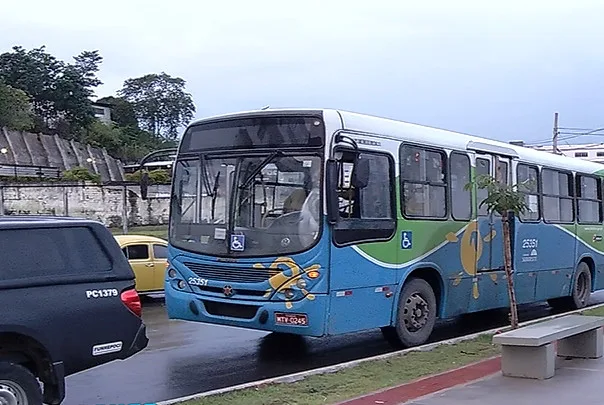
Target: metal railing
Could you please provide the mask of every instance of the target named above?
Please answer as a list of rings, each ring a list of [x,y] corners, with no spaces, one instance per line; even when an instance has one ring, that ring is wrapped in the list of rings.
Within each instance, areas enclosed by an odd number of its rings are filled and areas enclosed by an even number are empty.
[[[0,164],[0,178],[10,177],[11,178],[28,177],[44,179],[44,178],[59,179],[61,172],[59,168],[46,166],[20,165],[8,164]]]

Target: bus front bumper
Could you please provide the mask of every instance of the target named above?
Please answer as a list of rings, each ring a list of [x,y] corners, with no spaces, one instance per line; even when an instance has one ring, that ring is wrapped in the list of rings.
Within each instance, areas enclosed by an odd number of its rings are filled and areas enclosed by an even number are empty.
[[[165,302],[169,318],[252,329],[319,337],[324,336],[326,315],[328,306],[328,295],[316,294],[312,300],[307,298],[297,301],[284,302],[280,301],[252,301],[228,299],[222,299],[179,290],[167,285],[166,287]]]

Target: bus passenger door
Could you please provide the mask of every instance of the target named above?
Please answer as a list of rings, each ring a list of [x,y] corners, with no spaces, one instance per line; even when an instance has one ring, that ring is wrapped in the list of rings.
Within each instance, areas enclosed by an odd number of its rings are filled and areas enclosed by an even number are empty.
[[[354,156],[345,152],[339,162],[339,178],[337,190],[339,198],[339,220],[331,229],[332,235],[330,246],[330,304],[327,333],[332,334],[352,332],[390,325],[393,303],[393,294],[397,270],[394,266],[399,248],[396,241],[395,168],[392,154],[362,151],[359,157],[368,161],[370,174],[365,187],[356,189],[351,183]]]
[[[539,172],[536,166],[519,163],[517,167],[517,176],[518,190],[525,194],[525,202],[529,211],[515,220],[515,270],[518,275],[531,275],[535,280],[534,294],[527,297],[517,293],[519,303],[544,300],[561,296],[569,293],[571,278],[575,263],[575,238],[569,235],[574,230],[572,173],[566,171],[561,172],[544,168]],[[544,196],[539,198],[540,191]],[[564,230],[568,225],[572,228]]]
[[[476,254],[476,275],[473,281],[472,296],[470,307],[470,311],[479,311],[508,306],[507,282],[505,279],[503,243],[503,232],[500,214],[495,213],[489,214],[486,205],[480,206],[482,202],[488,197],[487,189],[476,189],[477,232],[474,238],[474,247]],[[486,175],[493,176],[499,181],[508,184],[510,180],[510,164],[509,159],[502,158],[487,154],[476,154],[475,172],[476,176]]]

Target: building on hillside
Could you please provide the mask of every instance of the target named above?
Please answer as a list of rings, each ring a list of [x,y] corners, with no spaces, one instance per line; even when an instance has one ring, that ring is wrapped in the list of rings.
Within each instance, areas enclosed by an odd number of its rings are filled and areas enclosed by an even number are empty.
[[[96,102],[92,102],[92,107],[94,111],[94,116],[102,122],[106,124],[111,124],[111,105],[109,104]]]

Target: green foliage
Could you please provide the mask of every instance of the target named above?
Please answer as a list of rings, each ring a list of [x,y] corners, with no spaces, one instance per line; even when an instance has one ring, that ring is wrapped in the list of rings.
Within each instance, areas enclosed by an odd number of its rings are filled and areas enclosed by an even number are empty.
[[[122,156],[122,151],[124,140],[124,136],[121,129],[114,125],[108,125],[99,121],[93,121],[87,128],[83,129],[80,138],[83,143],[87,143],[94,147],[102,148],[106,148],[107,152],[112,156]]]
[[[11,51],[0,54],[0,127],[5,126],[11,129],[39,132],[52,135],[56,134],[66,139],[71,139],[100,148],[105,148],[110,155],[128,164],[138,162],[145,155],[155,150],[176,147],[177,130],[192,118],[195,108],[190,94],[185,92],[185,81],[180,78],[174,78],[165,73],[148,75],[138,78],[126,80],[118,95],[101,98],[97,101],[110,105],[113,124],[107,125],[95,119],[91,99],[94,94],[94,89],[102,83],[97,77],[102,58],[97,51],[83,51],[69,63],[60,60],[47,52],[44,46],[28,50],[16,45]]]
[[[121,158],[124,162],[137,163],[144,156],[150,152],[160,149],[174,147],[178,144],[175,140],[166,140],[160,137],[155,136],[151,133],[134,127],[121,128],[123,135],[123,142]]]
[[[118,92],[119,96],[132,103],[134,110],[142,128],[157,136],[160,136],[168,140],[174,140],[178,134],[178,128],[192,119],[195,109],[191,95],[185,91],[185,82],[182,78],[173,77],[163,72],[159,74],[150,74],[137,78],[126,80],[122,89]]]
[[[101,176],[97,174],[90,172],[87,168],[81,167],[74,167],[74,168],[67,170],[62,173],[62,180],[67,181],[72,181],[76,182],[83,181],[90,181],[99,184],[101,183]]]
[[[17,89],[5,84],[0,80],[0,127],[6,127],[17,130],[28,130],[33,128],[34,124],[33,114],[30,110],[30,101],[28,95],[24,91]]]
[[[470,190],[474,184],[480,189],[487,189],[488,195],[484,200],[479,202],[479,207],[485,206],[490,213],[495,212],[502,216],[511,212],[517,215],[525,213],[528,208],[525,202],[525,197],[523,193],[518,190],[518,185],[508,185],[500,182],[490,175],[481,175],[476,178],[474,182],[470,183],[465,186],[465,190]]]
[[[120,97],[109,96],[98,99],[97,102],[112,105],[111,110],[111,116],[112,120],[117,126],[125,128],[126,127],[138,128],[138,123],[133,105],[129,102]]]
[[[96,77],[102,58],[97,51],[85,51],[74,57],[74,62],[70,64],[59,60],[45,51],[44,46],[27,51],[19,46],[14,46],[12,52],[6,52],[0,55],[0,78],[7,84],[25,92],[31,97],[33,111],[36,116],[36,130],[45,133],[58,133],[65,138],[72,138],[83,128],[90,124],[94,118],[90,97],[94,94],[93,89],[103,83]]]
[[[95,120],[86,128],[81,131],[80,140],[95,147],[105,148],[110,155],[121,160],[126,163],[133,163],[137,162],[145,155],[154,150],[176,146],[176,142],[172,141],[166,141],[138,128],[135,126],[127,126],[123,127],[116,123],[108,124]]]
[[[170,171],[162,169],[155,169],[157,170],[152,170],[148,172],[149,176],[149,180],[150,184],[171,184],[171,175]],[[133,173],[127,173],[125,177],[127,181],[139,182],[141,178],[141,174],[140,171],[137,171]]]

